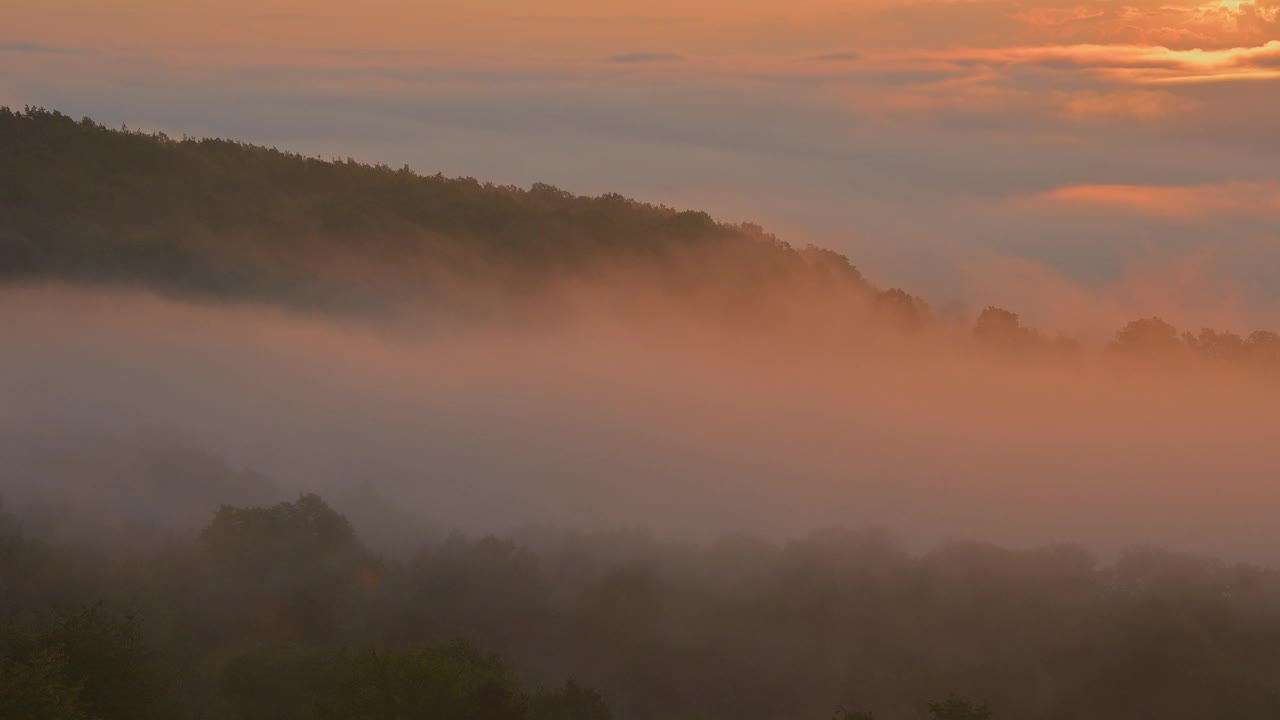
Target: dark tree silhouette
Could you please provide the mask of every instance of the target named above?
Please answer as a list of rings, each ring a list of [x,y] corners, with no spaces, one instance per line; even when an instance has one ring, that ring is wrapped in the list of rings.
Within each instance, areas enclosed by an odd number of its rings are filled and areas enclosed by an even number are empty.
[[[931,720],[990,720],[994,717],[992,712],[986,704],[978,703],[953,695],[941,701],[930,703],[929,710]]]
[[[1117,333],[1114,344],[1117,349],[1128,352],[1153,354],[1174,352],[1184,347],[1176,328],[1158,317],[1133,320]]]

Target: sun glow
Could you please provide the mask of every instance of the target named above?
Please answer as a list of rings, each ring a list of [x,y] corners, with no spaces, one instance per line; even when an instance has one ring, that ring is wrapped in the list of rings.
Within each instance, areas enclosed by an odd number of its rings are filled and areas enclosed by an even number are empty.
[[[1201,15],[1217,15],[1224,12],[1237,17],[1230,22],[1235,23],[1246,16],[1251,15],[1266,23],[1274,23],[1280,15],[1280,5],[1269,5],[1253,0],[1219,0],[1215,3],[1201,6],[1197,9]]]

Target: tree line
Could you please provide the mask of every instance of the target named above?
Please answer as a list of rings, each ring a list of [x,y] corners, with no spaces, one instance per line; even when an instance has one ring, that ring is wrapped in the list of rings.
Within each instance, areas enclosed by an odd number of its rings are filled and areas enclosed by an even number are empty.
[[[761,719],[807,717],[845,720],[1124,719],[1273,718],[1280,703],[1280,576],[1274,571],[1141,548],[1108,563],[1073,545],[1016,551],[980,544],[953,544],[913,555],[881,532],[829,531],[783,543],[742,536],[699,545],[661,540],[643,531],[586,534],[534,528],[509,536],[427,538],[406,552],[374,552],[342,514],[316,495],[305,496],[264,506],[223,506],[200,530],[125,541],[45,539],[12,514],[0,522],[0,717],[36,720],[433,718],[483,720],[716,718]]]

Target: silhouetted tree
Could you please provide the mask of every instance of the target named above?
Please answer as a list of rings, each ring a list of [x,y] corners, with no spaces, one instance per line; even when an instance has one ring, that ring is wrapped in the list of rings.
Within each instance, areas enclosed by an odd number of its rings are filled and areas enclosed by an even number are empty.
[[[681,271],[694,273],[694,288],[736,294],[745,286],[829,277],[836,263],[807,264],[799,252],[753,224],[722,224],[703,212],[685,211],[633,201],[614,194],[584,198],[540,182],[527,189],[346,161],[332,162],[228,140],[169,137],[108,129],[88,119],[78,122],[56,111],[30,108],[0,115],[0,277],[138,284],[157,291],[359,311],[391,308],[425,299],[453,310],[484,310],[474,299],[504,293],[521,300],[565,275],[620,266],[650,270],[658,280],[669,281]],[[844,261],[839,280],[862,288],[862,278]]]
[[[611,720],[612,714],[604,700],[597,691],[585,687],[570,679],[564,686],[550,691],[541,692],[532,696],[529,706],[529,720]]]
[[[1002,350],[1028,350],[1039,338],[1032,330],[1022,327],[1018,314],[993,306],[989,306],[983,310],[975,322],[972,334],[983,344]]]
[[[55,717],[89,717],[98,720],[158,720],[175,717],[175,707],[169,698],[169,679],[143,640],[140,624],[132,617],[113,617],[97,606],[58,616],[33,627],[11,629],[4,640],[0,663],[0,707],[12,702],[14,715],[0,714],[6,718],[34,712],[39,708]]]
[[[1184,339],[1184,345],[1194,350],[1204,358],[1223,363],[1237,363],[1243,359],[1247,350],[1247,345],[1244,339],[1232,332],[1219,332],[1209,328],[1203,328],[1197,336],[1187,335]]]
[[[910,331],[919,330],[931,320],[931,312],[926,302],[900,289],[894,288],[876,293],[872,306],[876,315],[889,325],[897,329]]]
[[[1183,349],[1184,345],[1175,327],[1157,317],[1133,320],[1118,332],[1112,346],[1124,352],[1136,354],[1155,355],[1168,354]]]
[[[978,703],[953,695],[941,701],[930,703],[929,708],[931,720],[990,720],[994,715],[986,704]]]
[[[320,652],[301,647],[297,644],[263,644],[254,646],[230,659],[222,669],[218,689],[221,699],[226,702],[237,720],[313,720],[316,702],[332,680],[332,661]]]
[[[0,658],[0,717],[9,720],[93,720],[82,697],[81,685],[70,679],[65,655],[55,648],[39,648],[28,653],[22,659]]]
[[[327,720],[527,720],[527,700],[508,671],[497,658],[482,655],[465,644],[456,643],[442,647],[400,652],[371,649],[354,654],[342,661],[332,682],[317,706],[319,719]]]
[[[1280,369],[1280,333],[1268,331],[1255,331],[1249,335],[1246,344],[1247,352],[1256,360],[1274,369]]]

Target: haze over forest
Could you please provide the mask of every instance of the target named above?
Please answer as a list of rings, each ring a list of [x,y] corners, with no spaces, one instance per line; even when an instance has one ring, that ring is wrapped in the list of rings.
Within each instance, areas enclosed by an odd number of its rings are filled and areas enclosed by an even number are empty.
[[[238,142],[114,129],[42,108],[0,111],[0,442],[0,620],[9,623],[0,670],[0,716],[60,718],[819,718],[1054,718],[1271,718],[1280,706],[1277,494],[1280,337],[1268,327],[1180,327],[1152,312],[1115,323],[1086,301],[1059,326],[1031,327],[1013,306],[932,307],[929,288],[895,288],[859,270],[856,259],[816,245],[793,245],[764,228],[608,194],[580,196],[543,184],[519,187],[315,157]]]

